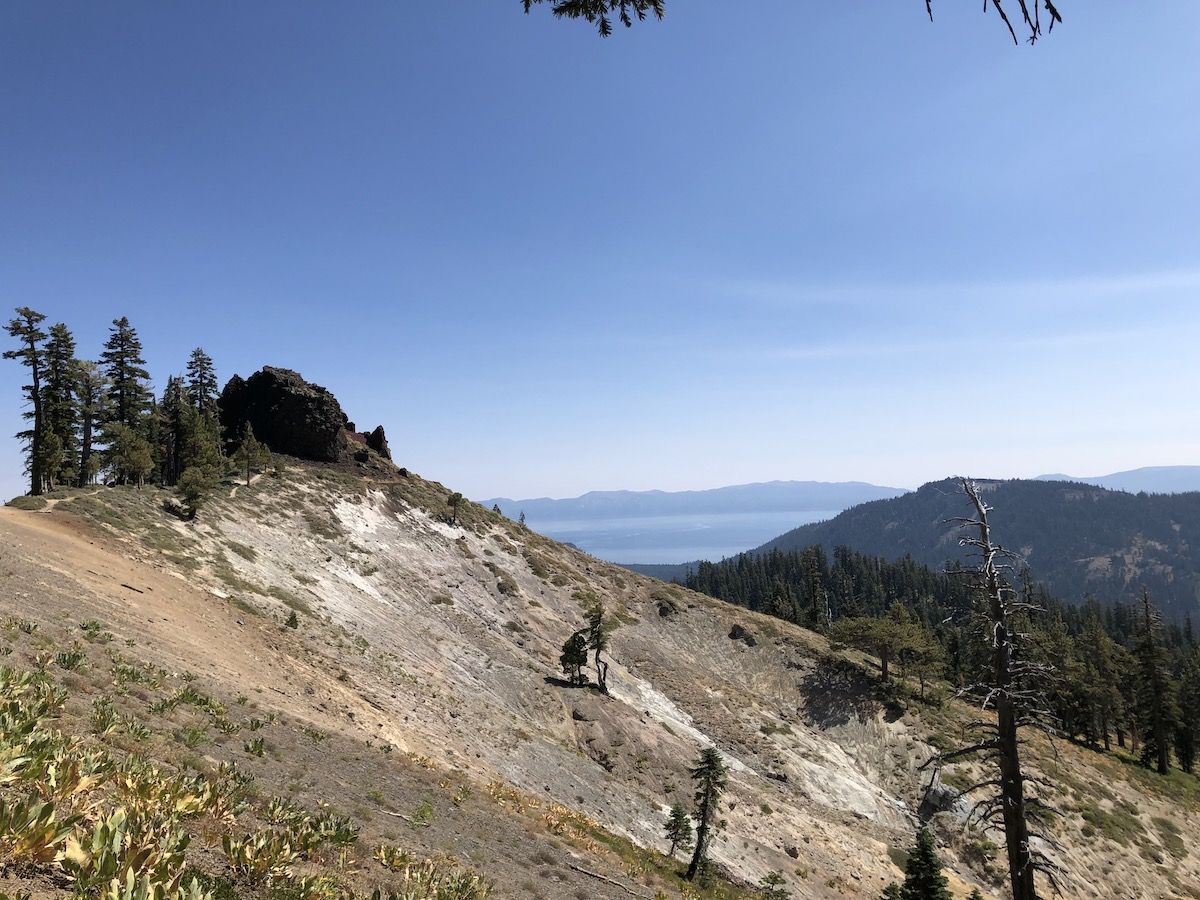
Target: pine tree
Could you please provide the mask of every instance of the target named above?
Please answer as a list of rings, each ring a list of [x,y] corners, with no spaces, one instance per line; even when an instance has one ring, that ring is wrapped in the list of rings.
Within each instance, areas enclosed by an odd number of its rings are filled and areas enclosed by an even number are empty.
[[[217,378],[212,358],[202,348],[198,347],[191,352],[187,366],[187,397],[192,406],[202,413],[210,413],[214,411],[217,393]]]
[[[166,483],[163,458],[164,440],[163,436],[164,426],[161,412],[156,398],[151,394],[149,406],[141,422],[140,433],[150,447],[152,462],[151,476],[154,481],[161,485]]]
[[[607,679],[609,665],[602,657],[608,646],[609,628],[605,618],[605,610],[602,603],[597,602],[589,608],[586,631],[588,647],[594,654],[594,663],[597,674],[597,686],[602,693],[608,694]]]
[[[47,426],[40,442],[40,469],[44,474],[47,489],[53,489],[56,483],[53,474],[63,467],[65,455],[62,441],[58,435]]]
[[[206,477],[215,483],[225,472],[226,462],[222,449],[219,424],[215,416],[210,413],[203,413],[185,403],[181,409],[182,425],[182,443],[180,447],[180,468],[184,470],[188,468],[198,468],[203,470]]]
[[[901,885],[893,881],[885,887],[880,896],[880,900],[901,900]]]
[[[184,469],[180,476],[176,487],[182,499],[185,511],[190,519],[194,519],[202,506],[216,486],[216,479],[210,470],[200,466],[193,466]]]
[[[664,826],[665,830],[665,835],[670,844],[668,854],[673,859],[678,849],[686,851],[691,849],[693,841],[693,828],[690,817],[682,803],[676,802],[671,808]]]
[[[142,354],[142,345],[135,330],[125,316],[113,321],[101,360],[109,381],[109,422],[120,424],[136,431],[142,429],[144,416],[152,398],[148,384],[149,376]]]
[[[256,439],[251,423],[247,423],[242,441],[233,455],[234,460],[245,472],[247,485],[251,484],[251,477],[252,469],[262,467],[269,463],[270,457],[269,449]]]
[[[919,697],[923,702],[926,698],[926,684],[928,679],[935,676],[943,670],[946,662],[946,654],[942,646],[928,630],[918,626],[916,638],[901,656],[918,678]]]
[[[447,499],[447,504],[451,512],[450,521],[450,525],[457,525],[460,508],[465,498],[460,492],[452,492]]]
[[[225,459],[221,449],[220,430],[214,411],[202,412],[191,404],[182,379],[175,377],[170,380],[164,396],[163,409],[165,440],[173,453],[170,467],[175,480],[168,482],[175,484],[182,498],[186,514],[193,520],[209,495],[216,487],[225,469]]]
[[[803,557],[803,576],[804,591],[808,607],[807,624],[812,629],[823,633],[828,630],[832,619],[828,593],[825,588],[825,580],[824,576],[825,562],[824,553],[820,547],[814,547],[805,551]]]
[[[790,900],[791,895],[786,886],[786,881],[781,872],[777,871],[770,871],[763,879],[759,887],[759,895],[766,900]]]
[[[1121,720],[1123,713],[1123,702],[1119,685],[1119,648],[1106,632],[1095,604],[1091,602],[1078,644],[1081,667],[1081,680],[1087,701],[1092,735],[1099,735],[1105,751],[1110,749],[1110,730]]]
[[[187,437],[187,421],[188,403],[182,379],[178,376],[172,376],[168,380],[159,407],[161,426],[159,430],[160,450],[159,455],[162,462],[162,473],[164,482],[168,485],[176,485],[185,467],[183,461],[183,452]]]
[[[102,422],[106,419],[105,406],[107,391],[107,381],[98,363],[89,361],[80,361],[76,367],[75,392],[78,404],[79,432],[79,458],[77,468],[77,486],[83,487],[92,482],[99,472],[99,458],[94,452],[93,444]]]
[[[65,324],[59,323],[51,326],[45,346],[45,379],[43,389],[43,412],[48,435],[56,442],[56,464],[49,467],[45,473],[47,480],[54,485],[74,484],[78,479],[78,436],[79,412],[76,391],[78,361],[75,356],[76,346],[73,336]]]
[[[886,683],[890,677],[890,664],[892,660],[905,654],[919,654],[922,658],[922,665],[927,668],[930,661],[936,656],[936,652],[929,644],[930,640],[903,604],[894,603],[885,617],[858,617],[842,619],[835,623],[830,635],[837,641],[877,656],[880,661],[881,680]]]
[[[584,630],[574,632],[563,645],[560,657],[560,664],[569,681],[573,685],[585,685],[588,681],[582,671],[588,660],[588,639]]]
[[[968,896],[967,900],[985,900],[982,894],[978,888],[973,888],[971,892]]]
[[[1136,688],[1138,728],[1143,741],[1141,756],[1143,765],[1155,767],[1159,774],[1166,774],[1169,770],[1172,734],[1175,726],[1175,706],[1166,650],[1161,641],[1161,620],[1148,591],[1143,589],[1139,610],[1138,629],[1134,652],[1137,662],[1137,677]]]
[[[696,842],[692,857],[685,876],[690,881],[695,879],[707,861],[707,853],[713,830],[717,827],[717,817],[720,799],[727,786],[727,769],[717,748],[709,747],[702,750],[695,764],[688,772],[696,785],[694,797],[695,805],[695,817],[697,821]]]
[[[910,853],[906,865],[906,876],[899,893],[900,900],[952,900],[946,877],[941,872],[942,866],[936,851],[936,845],[932,834],[928,828],[921,828],[917,834],[916,845]]]
[[[1180,766],[1186,773],[1193,774],[1195,770],[1195,764],[1200,737],[1200,648],[1193,648],[1185,664],[1180,681],[1180,713],[1176,736],[1176,752]]]
[[[107,465],[118,481],[124,484],[134,484],[140,489],[143,485],[145,480],[154,469],[154,458],[150,443],[133,429],[121,423],[113,423],[107,428],[108,446],[106,453]]]
[[[15,436],[27,445],[27,471],[30,477],[30,494],[36,496],[44,493],[47,477],[43,444],[45,440],[46,428],[43,411],[42,378],[44,369],[45,351],[42,345],[48,335],[40,327],[46,316],[25,306],[15,309],[16,316],[6,326],[7,333],[19,342],[19,349],[3,351],[3,359],[17,359],[30,370],[30,383],[23,387],[30,408],[22,414],[25,419],[32,422],[32,427],[20,432]]]

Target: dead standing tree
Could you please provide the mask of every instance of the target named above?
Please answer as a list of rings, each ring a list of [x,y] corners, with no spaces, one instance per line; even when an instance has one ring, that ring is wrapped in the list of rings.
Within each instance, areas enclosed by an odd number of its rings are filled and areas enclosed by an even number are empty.
[[[964,478],[960,486],[974,508],[975,515],[948,520],[971,533],[959,540],[979,562],[977,568],[964,571],[974,579],[978,592],[976,611],[989,652],[989,668],[986,677],[958,692],[980,702],[981,709],[995,711],[995,720],[977,720],[967,730],[978,737],[974,743],[931,758],[922,768],[939,767],[965,755],[979,753],[992,770],[988,778],[957,793],[956,800],[985,789],[990,793],[974,805],[967,819],[1004,832],[1013,900],[1037,900],[1036,873],[1043,872],[1056,890],[1061,869],[1041,850],[1032,845],[1035,839],[1053,847],[1052,839],[1032,831],[1029,823],[1049,808],[1038,796],[1026,796],[1027,785],[1044,784],[1040,778],[1023,773],[1020,755],[1023,728],[1053,733],[1040,686],[1050,672],[1048,666],[1034,661],[1028,653],[1028,636],[1019,631],[1018,619],[1040,608],[1017,593],[1005,573],[1011,573],[1016,555],[993,542],[987,507],[975,482]]]

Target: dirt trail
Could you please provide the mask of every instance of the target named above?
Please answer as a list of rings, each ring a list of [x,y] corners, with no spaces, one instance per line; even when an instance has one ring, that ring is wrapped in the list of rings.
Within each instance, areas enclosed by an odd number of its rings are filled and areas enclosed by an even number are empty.
[[[81,497],[92,497],[97,495],[102,489],[98,488],[89,492],[68,497],[44,497],[45,504],[42,508],[34,511],[44,514],[48,514],[60,503]],[[13,510],[5,506],[5,509],[11,512],[20,512],[20,510]]]
[[[232,486],[228,496],[231,498],[235,497],[240,487],[253,485],[263,477],[264,473],[259,472],[253,475],[244,486],[241,482],[239,482]]]
[[[132,638],[168,668],[184,668],[252,691],[259,688],[275,708],[307,719],[320,721],[304,694],[319,684],[323,694],[336,696],[339,705],[365,708],[333,679],[326,668],[305,662],[307,651],[279,629],[272,620],[242,614],[225,600],[192,585],[170,570],[126,556],[120,543],[60,510],[52,515],[0,507],[0,585],[4,585],[0,607],[7,613],[39,618],[51,614],[78,621],[98,619],[122,638]]]

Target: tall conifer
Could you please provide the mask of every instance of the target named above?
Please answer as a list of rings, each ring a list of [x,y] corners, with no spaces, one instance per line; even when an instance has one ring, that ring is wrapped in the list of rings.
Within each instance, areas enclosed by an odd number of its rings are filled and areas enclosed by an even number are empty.
[[[142,430],[144,416],[153,398],[149,388],[149,374],[145,367],[145,360],[142,356],[142,343],[126,316],[113,321],[101,360],[109,381],[109,421],[136,430]]]
[[[720,799],[727,786],[727,769],[719,751],[713,747],[708,747],[701,752],[695,764],[690,770],[690,776],[696,785],[694,797],[697,823],[695,848],[685,877],[690,881],[695,879],[706,863],[709,844],[717,823]]]
[[[204,414],[214,412],[217,393],[217,378],[212,358],[202,348],[198,347],[191,352],[187,366],[187,395],[191,405]]]
[[[100,458],[94,451],[94,444],[101,425],[106,419],[105,406],[107,395],[107,380],[98,363],[90,361],[80,361],[75,368],[75,389],[79,426],[79,453],[76,482],[77,486],[84,487],[98,475]]]
[[[78,438],[79,410],[76,391],[78,361],[75,356],[76,346],[74,338],[65,324],[59,322],[50,328],[45,347],[45,380],[43,388],[43,408],[47,433],[52,436],[49,440],[56,442],[58,464],[45,473],[47,480],[54,485],[76,483],[78,472]]]
[[[906,865],[906,876],[899,892],[900,900],[953,900],[946,877],[942,873],[942,866],[936,850],[936,845],[932,834],[928,828],[923,828],[918,831],[915,848],[910,852]]]
[[[46,480],[44,443],[46,432],[42,401],[42,379],[44,370],[45,352],[43,343],[48,335],[40,327],[46,316],[25,306],[15,309],[16,316],[6,326],[7,333],[19,342],[19,348],[3,352],[3,359],[17,359],[30,370],[30,383],[23,387],[30,408],[23,413],[23,417],[32,423],[31,427],[15,435],[27,445],[27,470],[30,477],[30,494],[39,495],[44,492]]]
[[[1168,664],[1168,657],[1161,638],[1161,619],[1148,591],[1143,589],[1139,610],[1138,628],[1134,652],[1137,662],[1137,710],[1139,730],[1142,740],[1141,760],[1144,765],[1153,767],[1161,774],[1168,774],[1170,760],[1171,742],[1176,720],[1176,711]]]

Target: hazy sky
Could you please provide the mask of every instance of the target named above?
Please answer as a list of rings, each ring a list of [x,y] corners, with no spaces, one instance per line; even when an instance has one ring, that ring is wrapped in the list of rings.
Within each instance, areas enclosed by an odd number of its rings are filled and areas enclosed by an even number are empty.
[[[333,390],[361,428],[385,424],[397,462],[475,496],[569,495],[596,488],[695,488],[766,479],[859,479],[906,487],[957,472],[981,475],[1092,474],[1151,464],[1200,463],[1200,5],[1194,1],[1059,0],[1067,23],[1035,47],[1016,47],[980,3],[940,2],[932,25],[920,0],[858,2],[668,0],[669,18],[600,40],[586,25],[522,15],[517,0],[330,3],[26,2],[0,4],[0,304],[32,306],[73,327],[84,354],[95,357],[113,316],[128,315],[142,335],[158,389],[200,343],[215,357],[222,378],[267,364],[289,366]],[[18,430],[20,368],[0,365],[0,431]],[[0,443],[0,493],[21,490],[18,446]]]

